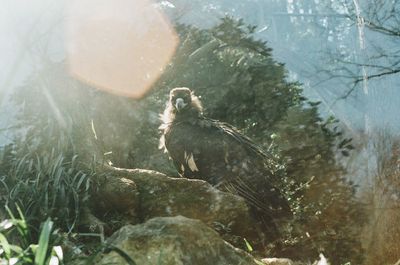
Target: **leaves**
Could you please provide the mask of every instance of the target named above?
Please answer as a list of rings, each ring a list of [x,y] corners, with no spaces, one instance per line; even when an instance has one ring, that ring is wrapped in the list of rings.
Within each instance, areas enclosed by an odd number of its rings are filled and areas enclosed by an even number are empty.
[[[249,252],[252,252],[253,251],[253,247],[251,245],[246,239],[247,238],[243,238],[243,239],[245,242],[246,247]]]
[[[11,247],[8,241],[4,235],[0,233],[0,243],[1,249],[6,259],[10,259],[11,257]]]
[[[35,258],[34,263],[35,261],[35,265],[44,265],[45,263],[46,258],[48,250],[49,240],[51,231],[53,226],[53,222],[48,219],[47,219],[42,228],[39,239],[38,248],[36,249]]]
[[[30,232],[27,226],[26,221],[19,207],[17,206],[20,216],[18,220],[8,208],[11,219],[8,219],[2,222],[2,226],[0,232],[0,260],[4,259],[8,261],[8,264],[15,264],[20,262],[22,264],[48,265],[59,264],[63,259],[63,252],[61,246],[52,246],[51,235],[52,237],[53,222],[48,218],[42,225],[38,244],[31,244]],[[14,239],[17,239],[16,242],[20,242],[21,245],[10,244],[7,236]],[[17,231],[17,234],[12,234],[13,230]]]

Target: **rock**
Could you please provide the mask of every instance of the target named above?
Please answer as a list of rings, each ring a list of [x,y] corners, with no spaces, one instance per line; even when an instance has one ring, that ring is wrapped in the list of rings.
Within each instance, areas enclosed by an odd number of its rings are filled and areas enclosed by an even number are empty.
[[[96,191],[92,194],[92,206],[96,212],[103,211],[101,212],[113,211],[117,211],[124,214],[132,217],[136,216],[139,205],[139,194],[136,185],[134,181],[128,178],[120,177],[116,177],[112,175],[106,174],[98,174],[97,179],[98,187]]]
[[[313,265],[329,265],[328,261],[325,256],[321,253],[319,255],[320,260],[319,258],[319,260],[314,262]]]
[[[294,265],[293,261],[289,259],[283,258],[267,258],[260,260],[264,263],[262,264],[271,265]]]
[[[80,219],[78,224],[80,232],[85,231],[83,232],[95,233],[99,233],[101,237],[101,239],[103,242],[104,232],[106,224],[93,215],[92,212],[88,207],[84,207],[81,211],[80,215]]]
[[[243,265],[255,265],[259,264],[247,253],[234,247],[219,237],[218,233],[211,229],[200,221],[191,219],[181,216],[174,217],[159,217],[149,220],[144,224],[124,226],[113,235],[107,241],[113,247],[123,251],[111,251],[100,258],[95,264],[129,264],[118,252],[126,254],[131,257],[136,264],[143,264],[184,265],[188,264],[195,265],[213,264],[218,265],[238,264]]]
[[[92,233],[97,232],[102,236],[108,236],[124,225],[129,224],[135,224],[140,222],[141,220],[139,216],[140,200],[138,188],[135,182],[131,179],[118,176],[115,172],[113,173],[105,169],[113,167],[99,167],[95,174],[91,176],[93,181],[92,190],[88,205],[81,212],[81,216],[79,222],[79,227],[80,231]]]
[[[128,169],[108,168],[108,172],[115,178],[122,178],[131,180],[136,184],[140,203],[138,210],[139,219],[143,221],[156,217],[183,215],[189,218],[201,220],[211,227],[219,231],[223,238],[238,247],[245,248],[244,237],[255,249],[260,249],[264,238],[260,238],[261,233],[258,226],[253,218],[251,217],[249,209],[245,201],[242,197],[216,189],[206,182],[201,180],[181,178],[173,178],[152,170],[136,169]]]

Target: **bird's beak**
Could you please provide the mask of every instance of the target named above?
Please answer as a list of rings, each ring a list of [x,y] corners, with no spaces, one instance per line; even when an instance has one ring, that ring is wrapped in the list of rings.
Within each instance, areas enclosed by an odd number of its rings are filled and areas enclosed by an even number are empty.
[[[178,111],[179,111],[184,108],[187,104],[187,102],[186,104],[182,98],[177,98],[176,101],[175,106]]]

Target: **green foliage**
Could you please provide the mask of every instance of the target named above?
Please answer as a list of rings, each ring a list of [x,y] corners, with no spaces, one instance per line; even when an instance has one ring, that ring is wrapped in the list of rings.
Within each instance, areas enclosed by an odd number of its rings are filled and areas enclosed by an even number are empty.
[[[44,78],[42,73],[37,80],[33,78],[14,95],[15,101],[23,106],[18,113],[16,124],[16,136],[13,143],[0,149],[0,205],[10,207],[10,213],[18,213],[29,228],[29,237],[20,237],[25,243],[23,249],[35,242],[44,247],[35,248],[36,264],[48,264],[48,253],[44,251],[49,231],[55,226],[54,233],[63,238],[63,244],[67,242],[71,232],[75,231],[80,220],[82,208],[86,205],[92,188],[91,177],[93,173],[93,162],[98,153],[89,127],[85,126],[88,117],[84,115],[81,107],[73,107],[69,95],[63,95],[71,91],[64,91],[65,87],[61,86],[60,90],[51,90],[49,86],[42,83]],[[0,211],[0,219],[5,217],[1,215],[6,209],[1,206]],[[38,230],[39,226],[43,226],[43,230]],[[90,134],[90,138],[82,137]],[[45,79],[45,83],[52,82]],[[41,86],[41,93],[37,90]],[[50,75],[49,79],[55,77]],[[18,210],[15,205],[19,206]]]
[[[56,223],[58,227],[62,227],[67,231],[73,230],[79,218],[80,209],[88,198],[90,187],[90,174],[82,170],[79,166],[77,156],[69,158],[54,149],[49,150],[40,154],[35,152],[27,153],[25,149],[22,156],[16,146],[8,146],[5,152],[9,154],[3,158],[3,165],[7,166],[8,170],[3,173],[0,180],[2,185],[0,189],[4,195],[0,198],[1,204],[11,206],[14,213],[17,210],[12,206],[19,204],[30,225],[38,225],[48,218],[52,218]]]
[[[5,264],[33,264],[37,265],[58,264],[63,264],[63,251],[61,246],[57,245],[57,235],[53,228],[53,222],[49,219],[42,223],[41,227],[39,240],[37,244],[30,244],[32,239],[30,230],[22,212],[19,207],[17,207],[19,215],[20,215],[18,219],[12,214],[11,210],[7,208],[10,218],[5,220],[0,223],[0,260],[8,262]],[[16,244],[11,243],[10,240],[15,241]]]
[[[251,136],[257,136],[271,133],[271,126],[282,118],[287,108],[301,101],[301,89],[296,84],[284,81],[286,74],[284,66],[273,60],[271,56],[271,49],[267,47],[265,43],[254,39],[251,35],[255,28],[244,25],[243,21],[236,21],[226,17],[219,25],[209,30],[201,30],[181,25],[178,29],[182,42],[170,67],[160,81],[155,90],[158,96],[166,95],[170,88],[178,86],[186,86],[192,88],[201,96],[207,112],[215,118],[231,123],[244,130]]]
[[[337,128],[337,120],[330,118],[324,122],[319,116],[315,104],[308,107],[294,107],[289,110],[285,119],[278,123],[276,127],[278,136],[276,142],[281,149],[281,153],[286,161],[288,175],[303,183],[307,183],[298,195],[301,199],[295,218],[295,230],[291,232],[291,236],[287,239],[296,246],[294,250],[312,257],[316,250],[324,253],[332,262],[341,264],[350,260],[356,264],[360,264],[362,260],[362,249],[360,235],[362,227],[366,219],[364,208],[355,195],[355,185],[344,179],[345,170],[336,160],[337,154],[348,149],[349,139],[343,139]],[[289,255],[297,255],[288,248]]]
[[[16,212],[14,205],[19,205],[26,218],[27,222],[33,227],[37,227],[48,218],[51,218],[55,226],[68,233],[74,230],[78,221],[81,209],[88,199],[91,187],[91,181],[90,177],[93,172],[94,161],[98,160],[101,150],[99,149],[90,127],[90,116],[84,113],[89,113],[90,107],[82,101],[93,93],[91,89],[85,91],[78,89],[77,81],[61,82],[59,77],[65,73],[61,68],[48,66],[27,80],[26,84],[20,87],[13,96],[15,103],[19,106],[16,123],[15,138],[12,144],[4,147],[0,150],[0,194],[0,205],[10,205],[12,211]]]

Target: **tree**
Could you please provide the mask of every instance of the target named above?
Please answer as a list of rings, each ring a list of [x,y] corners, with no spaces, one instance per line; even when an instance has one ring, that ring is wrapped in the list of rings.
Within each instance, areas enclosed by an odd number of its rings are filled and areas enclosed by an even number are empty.
[[[197,94],[202,96],[208,116],[226,121],[241,129],[271,152],[278,146],[288,175],[288,181],[285,185],[294,207],[297,207],[295,230],[287,235],[288,245],[279,250],[288,255],[299,258],[304,252],[309,257],[323,250],[336,263],[343,263],[350,260],[358,264],[362,258],[362,251],[359,236],[363,212],[355,197],[355,186],[343,179],[344,170],[336,160],[337,150],[345,155],[352,147],[348,139],[343,139],[334,119],[323,120],[318,113],[318,103],[308,102],[302,95],[302,90],[299,84],[286,81],[286,71],[283,65],[272,60],[271,51],[264,42],[255,40],[252,36],[256,28],[247,26],[243,22],[225,18],[220,24],[208,30],[200,30],[194,27],[182,26],[178,27],[182,43],[170,67],[147,99],[167,97],[169,88],[177,86],[187,86],[195,90]]]
[[[340,51],[331,53],[332,64],[336,66],[324,72],[327,74],[328,78],[340,78],[351,81],[352,85],[341,98],[346,98],[361,84],[366,85],[367,80],[373,80],[391,76],[396,78],[400,72],[400,59],[398,55],[398,43],[400,36],[400,3],[397,1],[383,1],[379,0],[367,1],[362,1],[340,0],[335,7],[331,8],[331,11],[346,18],[342,23],[347,25],[348,29],[352,27],[358,29],[349,32],[347,37],[356,40],[349,35],[357,35],[358,50],[356,48],[354,53],[354,48],[348,46]],[[345,53],[344,49],[349,49]]]
[[[365,264],[371,265],[374,264],[395,264],[399,259],[398,255],[400,248],[396,240],[400,235],[400,230],[398,224],[400,221],[399,207],[400,207],[399,193],[400,183],[400,171],[398,166],[400,151],[400,144],[399,137],[388,131],[383,129],[374,130],[371,135],[364,135],[364,139],[363,143],[365,150],[369,144],[373,156],[368,158],[376,163],[376,168],[371,170],[366,178],[368,177],[371,184],[364,188],[361,193],[364,201],[366,201],[369,217],[368,222],[364,229],[363,237],[363,241],[366,251]]]

